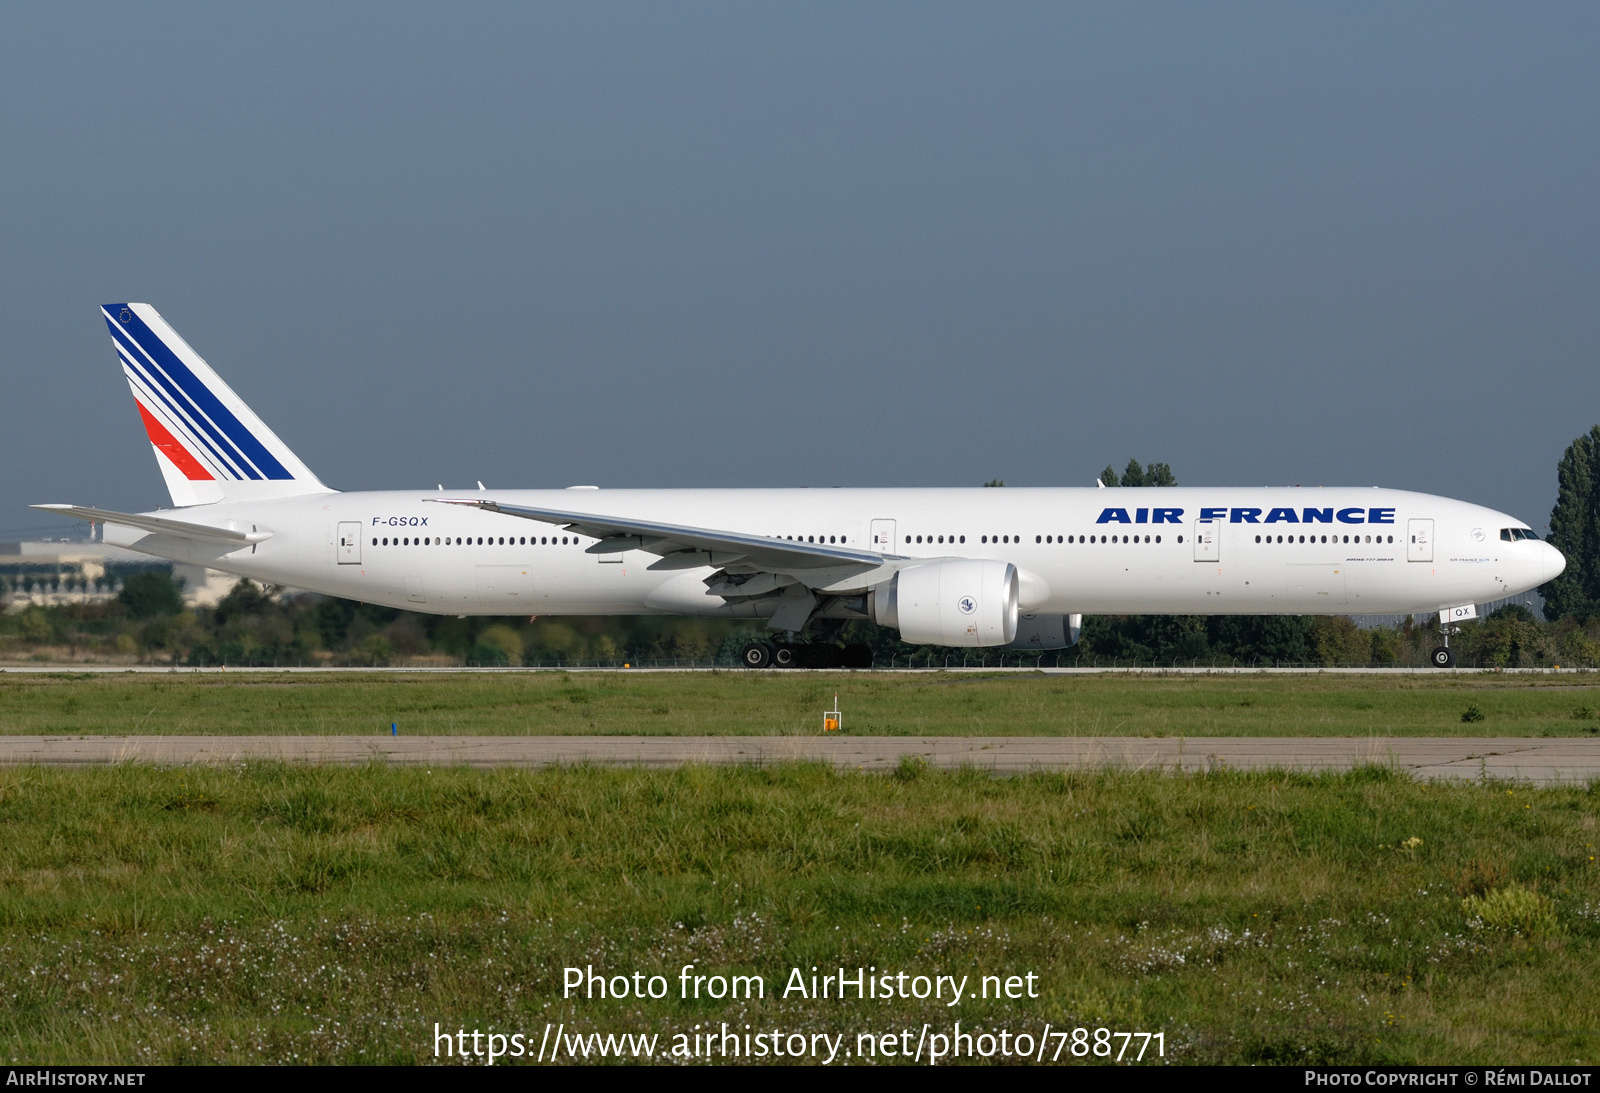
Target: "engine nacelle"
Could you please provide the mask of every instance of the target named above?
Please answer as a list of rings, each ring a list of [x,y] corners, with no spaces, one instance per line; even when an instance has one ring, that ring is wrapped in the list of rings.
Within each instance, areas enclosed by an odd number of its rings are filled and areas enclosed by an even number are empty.
[[[1082,614],[1063,615],[1024,614],[1019,617],[1016,636],[1006,648],[1042,651],[1063,649],[1078,643],[1081,634]]]
[[[1016,567],[998,560],[961,560],[925,563],[900,569],[890,580],[874,587],[869,601],[874,622],[900,630],[902,640],[910,644],[955,647],[988,647],[1004,645],[1016,639],[1018,622],[1019,584]]]

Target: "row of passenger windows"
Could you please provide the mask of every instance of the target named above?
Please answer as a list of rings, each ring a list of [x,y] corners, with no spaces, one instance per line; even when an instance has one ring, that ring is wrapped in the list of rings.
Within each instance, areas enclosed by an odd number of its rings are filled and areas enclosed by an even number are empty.
[[[372,538],[371,546],[460,545],[569,545],[578,545],[579,539],[575,536],[515,537],[469,537],[399,537],[392,540],[388,537]]]
[[[1255,535],[1255,543],[1317,543],[1370,544],[1374,542],[1392,544],[1395,536],[1327,535],[1287,535]],[[1131,543],[1162,543],[1162,536],[1136,535],[1037,536],[1033,539],[1036,544]],[[921,544],[966,543],[966,536],[907,535],[904,542]],[[979,538],[982,543],[1009,544],[1022,542],[1018,536],[985,536]],[[1181,544],[1186,540],[1182,534],[1175,537],[1175,542]],[[1508,538],[1507,531],[1502,530],[1502,538]],[[1525,537],[1534,537],[1530,531]],[[1522,529],[1508,529],[1520,532]]]
[[[1265,542],[1269,544],[1274,543],[1308,543],[1329,543],[1331,538],[1327,535],[1317,536],[1301,535],[1297,537],[1293,535],[1286,536],[1278,535],[1275,540],[1272,535],[1263,536],[1257,535],[1254,540],[1258,543]],[[1342,537],[1335,535],[1331,537],[1333,543],[1353,543],[1360,544],[1364,542],[1370,544],[1375,541],[1380,544],[1387,543],[1391,545],[1394,541],[1394,536],[1376,536],[1346,535]]]
[[[1116,536],[1085,536],[1035,535],[1034,543],[1050,545],[1078,543],[1137,542],[1152,542],[1151,536]],[[965,544],[968,537],[952,535],[906,535],[905,544]],[[984,535],[979,537],[980,544],[1019,544],[1023,541],[1021,536],[1007,535]],[[1163,539],[1158,535],[1152,540],[1159,544]],[[1185,540],[1180,534],[1175,541],[1180,543]]]

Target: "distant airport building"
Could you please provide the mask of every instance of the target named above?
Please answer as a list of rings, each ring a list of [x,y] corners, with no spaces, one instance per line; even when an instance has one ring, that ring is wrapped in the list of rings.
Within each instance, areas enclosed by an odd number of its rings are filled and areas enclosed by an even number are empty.
[[[183,599],[189,607],[214,606],[240,578],[196,565],[168,561],[94,541],[62,540],[0,543],[0,605],[6,610],[21,610],[27,607],[98,603],[115,599],[127,579],[143,572],[168,572],[181,583]]]

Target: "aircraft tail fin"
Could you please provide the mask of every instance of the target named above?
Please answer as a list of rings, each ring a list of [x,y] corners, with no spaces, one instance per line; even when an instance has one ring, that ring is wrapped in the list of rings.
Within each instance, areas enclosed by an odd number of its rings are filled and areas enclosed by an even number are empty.
[[[175,506],[221,502],[331,492],[149,304],[125,303],[102,305],[119,359]]]

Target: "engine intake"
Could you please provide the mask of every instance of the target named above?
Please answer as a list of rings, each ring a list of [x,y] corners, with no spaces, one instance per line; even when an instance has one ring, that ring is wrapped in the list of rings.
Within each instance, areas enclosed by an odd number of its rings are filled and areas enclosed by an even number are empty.
[[[890,580],[874,587],[869,601],[874,622],[900,630],[902,641],[921,645],[928,644],[951,647],[985,647],[1005,645],[1016,638],[1018,622],[1019,582],[1016,568],[1010,563],[994,560],[955,560],[913,565],[899,570]]]

